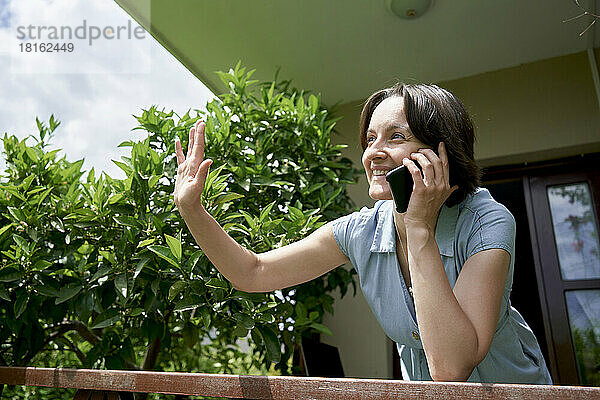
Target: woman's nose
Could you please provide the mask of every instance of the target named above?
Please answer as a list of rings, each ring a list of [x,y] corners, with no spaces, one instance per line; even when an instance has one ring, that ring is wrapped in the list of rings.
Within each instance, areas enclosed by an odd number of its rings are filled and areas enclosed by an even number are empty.
[[[365,150],[369,153],[367,153],[367,158],[370,159],[381,159],[387,157],[387,153],[385,149],[384,143],[380,140],[376,140]]]

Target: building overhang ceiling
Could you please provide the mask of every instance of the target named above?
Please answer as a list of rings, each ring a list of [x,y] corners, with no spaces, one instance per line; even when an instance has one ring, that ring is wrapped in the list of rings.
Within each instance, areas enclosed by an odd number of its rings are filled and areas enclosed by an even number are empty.
[[[587,16],[567,22],[562,21],[581,14],[582,10],[571,0],[506,0],[500,1],[434,0],[430,9],[422,17],[412,20],[398,18],[386,8],[385,1],[337,0],[274,1],[270,0],[177,0],[115,0],[119,5],[150,32],[171,53],[216,94],[224,92],[225,88],[214,72],[221,70],[226,71],[241,60],[243,65],[256,70],[255,78],[265,80],[272,79],[277,69],[281,68],[280,77],[293,79],[294,86],[321,94],[326,103],[344,103],[365,98],[374,91],[397,82],[439,82],[452,80],[582,51],[591,46],[598,47],[599,41],[593,29],[579,36],[592,20]],[[591,11],[592,1],[580,0],[581,6]]]

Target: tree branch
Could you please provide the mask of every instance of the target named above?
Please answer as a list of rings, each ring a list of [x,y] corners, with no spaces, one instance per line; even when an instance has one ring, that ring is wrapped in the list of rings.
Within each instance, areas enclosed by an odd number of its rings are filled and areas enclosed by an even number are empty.
[[[148,348],[146,352],[142,366],[141,370],[152,370],[154,367],[158,358],[161,348],[161,341],[157,336],[152,342]],[[146,400],[148,395],[147,393],[135,393],[135,400]]]
[[[91,344],[95,344],[102,340],[101,338],[89,330],[89,329],[86,325],[79,321],[70,321],[66,320],[55,325],[48,327],[47,330],[55,330],[46,337],[41,347],[42,348],[49,344],[51,342],[61,338],[70,342],[67,338],[64,337],[64,334],[70,331],[75,331],[83,338]],[[19,365],[25,365],[29,363],[37,353],[32,353],[20,361]],[[81,359],[78,354],[78,358]]]
[[[53,340],[52,336],[55,335],[57,337],[69,331],[73,330],[77,332],[82,338],[86,340],[91,344],[95,344],[101,341],[103,339],[91,331],[86,325],[79,321],[70,321],[66,320],[58,324],[53,327],[54,329],[58,328],[55,332],[48,337],[48,341]]]
[[[70,349],[74,352],[82,364],[85,364],[86,357],[76,345],[77,344],[73,343],[70,339],[63,335],[60,339],[65,342]]]
[[[161,343],[160,338],[156,337],[149,346],[143,361],[142,370],[152,370],[154,367],[158,358],[161,348]]]
[[[574,0],[574,2],[577,6],[579,8],[582,10],[582,13],[576,16],[575,16],[562,21],[565,22],[569,22],[582,17],[588,15],[594,18],[594,20],[578,35],[581,36],[586,33],[586,31],[592,27],[595,23],[597,19],[600,19],[600,15],[598,15],[589,11],[588,11],[583,7],[581,5],[578,0]]]

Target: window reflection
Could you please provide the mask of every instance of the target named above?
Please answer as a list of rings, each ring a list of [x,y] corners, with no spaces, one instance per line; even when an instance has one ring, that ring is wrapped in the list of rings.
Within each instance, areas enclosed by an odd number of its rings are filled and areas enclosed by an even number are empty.
[[[570,326],[580,381],[584,385],[600,386],[600,290],[573,290],[565,293]]]
[[[600,278],[600,248],[590,191],[587,182],[552,186],[547,188],[547,193],[551,211],[555,239],[562,278],[566,280],[589,279]]]

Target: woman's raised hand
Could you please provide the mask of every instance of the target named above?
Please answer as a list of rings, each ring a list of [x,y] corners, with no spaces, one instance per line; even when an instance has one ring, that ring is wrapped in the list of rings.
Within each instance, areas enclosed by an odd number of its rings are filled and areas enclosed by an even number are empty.
[[[178,166],[174,194],[174,201],[180,213],[197,208],[202,208],[200,201],[200,196],[204,188],[205,183],[212,160],[208,159],[204,160],[205,138],[205,126],[204,122],[198,121],[193,128],[190,129],[187,156],[184,156],[180,140],[176,137],[175,149]]]

